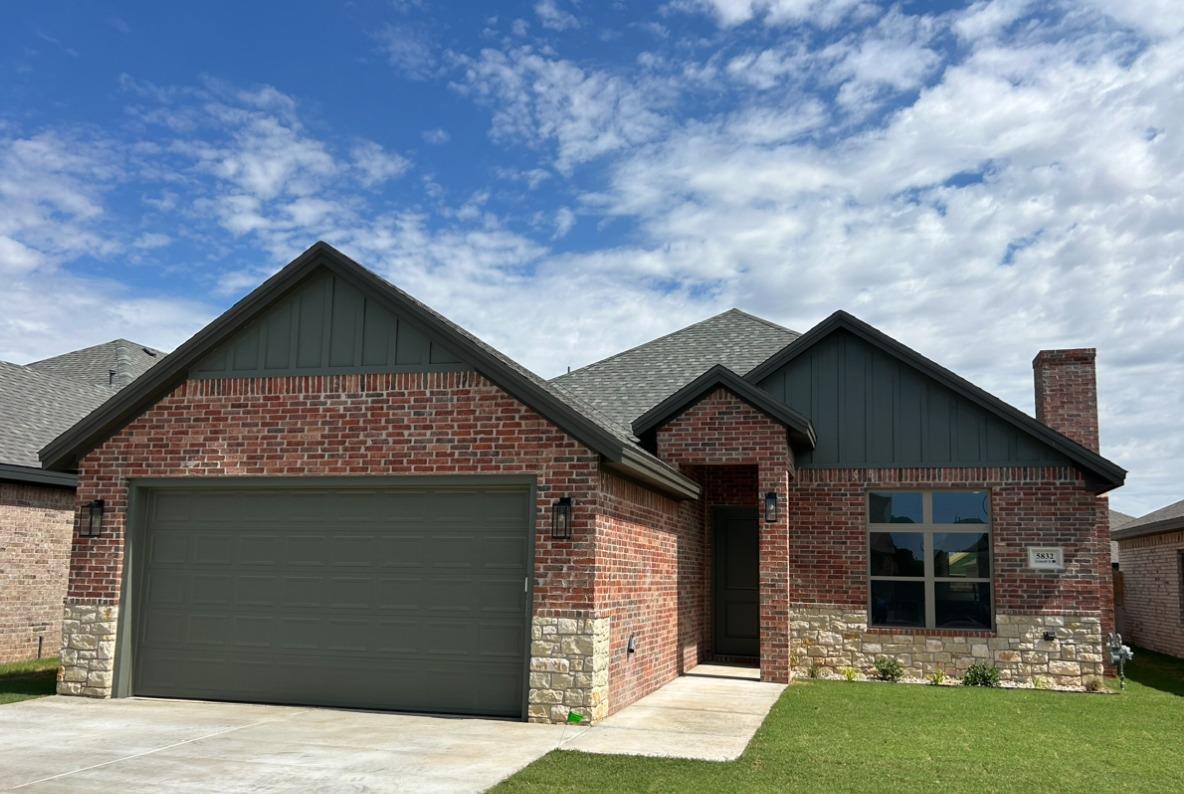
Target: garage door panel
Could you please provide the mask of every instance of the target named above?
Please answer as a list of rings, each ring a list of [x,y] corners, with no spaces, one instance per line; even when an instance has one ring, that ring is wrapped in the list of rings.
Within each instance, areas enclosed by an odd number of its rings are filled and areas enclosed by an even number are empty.
[[[526,488],[460,486],[452,488],[305,489],[156,491],[150,495],[143,564],[133,683],[136,694],[519,716],[525,675],[527,573],[532,505]]]

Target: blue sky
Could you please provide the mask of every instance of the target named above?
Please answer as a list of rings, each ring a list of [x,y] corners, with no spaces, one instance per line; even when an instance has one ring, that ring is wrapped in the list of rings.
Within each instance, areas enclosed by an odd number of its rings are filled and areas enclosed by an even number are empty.
[[[36,3],[0,11],[0,275],[7,289],[0,324],[0,359],[24,362],[119,336],[170,349],[315,240],[326,239],[542,374],[554,375],[736,305],[802,331],[842,307],[1030,412],[1031,358],[1041,347],[1097,346],[1104,451],[1133,472],[1113,505],[1138,514],[1184,496],[1177,479],[1184,441],[1177,429],[1184,389],[1184,272],[1180,231],[1184,226],[1184,38],[1180,13],[1169,0],[910,2],[879,4],[857,0],[676,0],[664,3],[533,0],[517,3],[407,2],[347,3]]]

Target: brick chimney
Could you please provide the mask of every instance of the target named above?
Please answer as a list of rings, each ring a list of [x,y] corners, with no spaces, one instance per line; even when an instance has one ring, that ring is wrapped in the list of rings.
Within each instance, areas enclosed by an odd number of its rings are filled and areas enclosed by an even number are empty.
[[[1095,452],[1099,451],[1099,424],[1098,420],[1095,363],[1096,352],[1094,348],[1041,350],[1033,360],[1036,417],[1040,421]]]

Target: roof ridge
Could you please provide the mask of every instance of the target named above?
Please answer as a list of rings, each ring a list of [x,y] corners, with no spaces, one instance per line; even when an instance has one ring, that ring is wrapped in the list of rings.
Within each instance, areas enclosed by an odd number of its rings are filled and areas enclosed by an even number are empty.
[[[78,393],[92,394],[107,397],[111,396],[113,392],[110,388],[66,377],[34,368],[30,365],[17,364],[13,362],[0,360],[0,366],[6,366],[13,367],[19,370],[26,376],[42,381],[47,381],[46,386],[58,388],[64,386],[73,390]]]
[[[119,337],[95,344],[57,354],[27,363],[20,366],[31,366],[37,364],[41,364],[68,356],[102,348],[115,346],[122,342],[135,347],[158,355],[165,354],[162,350],[123,337]]]
[[[792,334],[796,336],[801,336],[801,333],[760,316],[743,310],[736,307],[734,307],[723,314],[733,313],[741,315],[753,320],[760,322],[772,328]]]
[[[766,320],[733,307],[729,309],[649,340],[629,348],[560,375],[549,380],[556,383],[567,377],[619,358],[702,325],[730,314],[739,314],[779,330],[796,334],[798,333]]]

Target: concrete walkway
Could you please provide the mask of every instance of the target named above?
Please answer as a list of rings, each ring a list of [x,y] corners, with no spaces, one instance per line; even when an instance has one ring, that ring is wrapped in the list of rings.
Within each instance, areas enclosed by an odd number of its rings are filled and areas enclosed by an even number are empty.
[[[116,793],[149,792],[398,792],[474,792],[486,789],[588,728],[493,720],[243,704],[141,699],[98,701],[79,698],[48,697],[0,707],[0,791]]]
[[[702,664],[692,670],[563,744],[560,749],[596,753],[670,757],[720,761],[734,760],[740,756],[786,686],[759,681],[759,671],[722,665]]]

